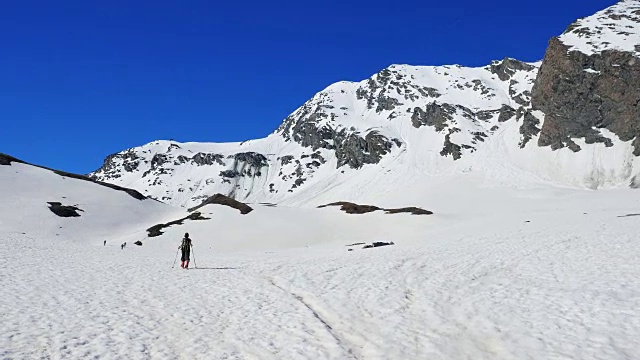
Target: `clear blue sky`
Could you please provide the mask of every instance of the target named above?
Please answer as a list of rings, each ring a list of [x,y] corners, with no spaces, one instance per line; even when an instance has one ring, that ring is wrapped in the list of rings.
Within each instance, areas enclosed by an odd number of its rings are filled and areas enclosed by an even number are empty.
[[[460,64],[467,66],[481,66],[508,56],[525,61],[536,61],[542,58],[549,38],[560,34],[572,21],[614,4],[615,0],[564,0],[508,1],[504,0],[412,1],[345,0],[339,1],[118,1],[22,1],[4,1],[0,14],[0,150],[29,162],[78,173],[86,173],[98,168],[109,154],[159,139],[218,142],[239,141],[266,136],[274,130],[286,116],[324,87],[341,80],[361,81],[393,63],[420,65]]]

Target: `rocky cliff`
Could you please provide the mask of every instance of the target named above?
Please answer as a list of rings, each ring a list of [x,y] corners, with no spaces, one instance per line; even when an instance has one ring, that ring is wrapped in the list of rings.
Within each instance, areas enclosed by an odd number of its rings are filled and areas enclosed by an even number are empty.
[[[539,146],[549,146],[553,149],[566,147],[576,152],[582,149],[573,139],[581,138],[588,144],[601,143],[609,147],[613,146],[612,139],[602,135],[600,129],[607,129],[624,141],[633,141],[634,155],[640,157],[640,31],[640,1],[622,1],[615,5],[590,17],[576,21],[561,36],[551,39],[532,92],[532,107],[545,113],[545,119],[538,142]]]

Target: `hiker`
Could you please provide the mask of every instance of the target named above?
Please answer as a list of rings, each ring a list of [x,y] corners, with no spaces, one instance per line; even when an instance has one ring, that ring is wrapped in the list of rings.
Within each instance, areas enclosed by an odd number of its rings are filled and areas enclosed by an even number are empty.
[[[180,246],[179,247],[180,250],[182,250],[181,262],[181,267],[185,269],[188,269],[188,267],[190,259],[190,255],[192,244],[192,242],[190,238],[188,233],[185,233],[184,237]]]
[[[121,250],[125,249],[124,248],[124,244],[121,244]]]
[[[103,246],[106,246],[106,240],[104,240],[104,242]]]

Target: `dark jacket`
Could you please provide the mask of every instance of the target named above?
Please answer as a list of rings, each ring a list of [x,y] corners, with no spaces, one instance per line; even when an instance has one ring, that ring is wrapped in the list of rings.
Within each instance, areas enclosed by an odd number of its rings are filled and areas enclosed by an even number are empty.
[[[182,250],[182,261],[190,260],[189,259],[190,252],[192,245],[192,243],[190,238],[183,238],[182,242],[179,248],[180,249]]]

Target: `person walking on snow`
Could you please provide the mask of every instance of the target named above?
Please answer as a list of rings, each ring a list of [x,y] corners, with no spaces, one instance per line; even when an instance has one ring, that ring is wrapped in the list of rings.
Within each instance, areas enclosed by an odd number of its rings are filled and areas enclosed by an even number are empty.
[[[179,247],[180,250],[182,250],[181,262],[181,267],[185,269],[188,269],[190,259],[190,255],[192,244],[192,242],[190,238],[188,233],[185,233],[184,237],[180,246]]]

